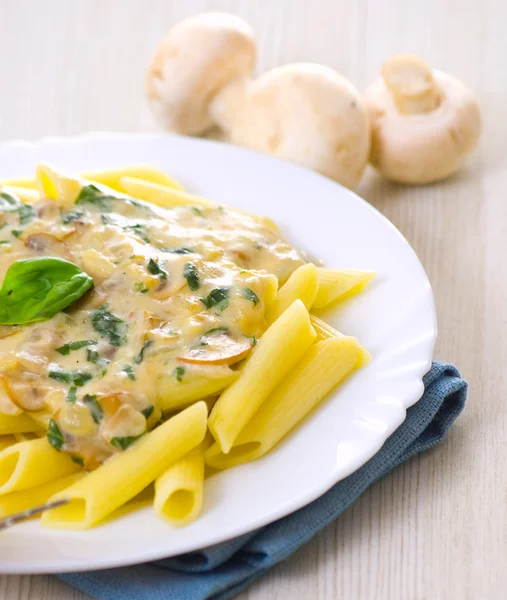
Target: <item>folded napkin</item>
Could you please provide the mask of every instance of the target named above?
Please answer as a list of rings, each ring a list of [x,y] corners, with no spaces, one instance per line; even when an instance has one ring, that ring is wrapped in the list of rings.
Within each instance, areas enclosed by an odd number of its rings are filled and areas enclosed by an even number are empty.
[[[61,580],[100,600],[223,600],[232,597],[268,571],[272,567],[292,554],[342,513],[369,487],[407,459],[432,447],[442,440],[465,404],[467,385],[454,366],[434,362],[431,369],[424,377],[425,392],[421,400],[408,409],[405,421],[388,439],[376,455],[357,471],[337,484],[321,497],[307,506],[269,525],[235,539],[189,554],[148,564],[101,571],[58,575]]]

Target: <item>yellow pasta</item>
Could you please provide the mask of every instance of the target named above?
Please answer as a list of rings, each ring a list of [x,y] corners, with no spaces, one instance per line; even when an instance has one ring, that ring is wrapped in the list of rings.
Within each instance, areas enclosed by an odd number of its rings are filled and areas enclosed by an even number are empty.
[[[202,508],[203,498],[204,470],[204,458],[202,448],[196,448],[176,462],[156,480],[155,485],[154,511],[156,515],[174,525],[182,526],[197,518]]]
[[[21,433],[34,432],[42,430],[42,427],[28,416],[28,414],[24,413],[14,416],[0,413],[0,435],[5,435],[17,433]]]
[[[344,337],[343,334],[338,331],[324,321],[314,315],[310,315],[310,321],[316,332],[317,336],[317,340],[321,341],[332,338],[340,338]],[[366,348],[361,345],[356,365],[356,368],[360,368],[366,366],[371,360],[371,355]]]
[[[49,500],[69,499],[70,503],[44,513],[42,520],[43,526],[73,529],[83,529],[91,527],[131,499],[158,477],[174,462],[199,445],[205,436],[207,411],[205,403],[199,402],[184,410],[144,436],[129,449],[114,456],[86,477],[54,496]]]
[[[89,181],[105,185],[117,191],[122,191],[120,184],[120,179],[125,176],[133,177],[160,184],[177,189],[183,189],[181,185],[174,179],[162,171],[149,165],[138,164],[121,167],[88,171],[79,174],[80,177]],[[37,184],[36,179],[24,178],[0,179],[0,185],[4,185],[9,186],[13,189],[19,189],[23,191],[17,195],[23,200],[22,194],[27,194],[26,201],[30,201],[28,198],[28,190],[36,190]]]
[[[314,264],[310,263],[297,268],[294,272],[280,289],[277,294],[267,313],[267,322],[271,323],[277,319],[296,299],[300,299],[309,311],[315,299],[318,291],[318,280],[317,269]]]
[[[311,308],[323,308],[338,300],[343,300],[352,296],[360,292],[367,283],[375,276],[375,272],[366,271],[333,269],[317,267],[319,286],[318,292]]]
[[[339,338],[332,338],[316,343],[310,348],[296,368],[275,390],[254,415],[240,434],[231,450],[226,454],[220,451],[219,445],[215,444],[208,449],[205,454],[206,463],[212,467],[221,469],[233,466],[259,458],[267,452],[294,428],[345,376],[349,374],[356,365],[361,346],[355,338],[343,336]]]
[[[59,452],[50,445],[46,438],[19,442],[0,452],[0,494],[22,490],[34,487],[65,476],[79,470],[81,468],[73,462],[69,454]]]
[[[170,208],[180,206],[202,206],[200,207],[216,206],[217,204],[207,199],[156,183],[133,177],[126,176],[120,178],[120,188],[123,192],[135,197],[165,208]]]
[[[16,437],[13,435],[3,435],[1,436],[0,437],[0,452],[16,443],[17,441]]]
[[[233,383],[239,376],[239,372],[224,366],[222,367],[215,367],[212,373],[213,377],[208,378],[204,377],[198,377],[190,379],[184,379],[180,382],[171,374],[161,377],[158,383],[158,392],[161,402],[161,408],[163,412],[172,411],[186,406],[194,402],[219,393]]]
[[[221,395],[214,407],[209,418],[209,429],[223,452],[228,452],[240,432],[262,403],[276,386],[296,364],[317,336],[310,323],[308,311],[300,300],[296,300],[265,332],[244,368],[240,378]]]
[[[33,488],[7,494],[0,497],[0,518],[4,518],[19,512],[45,504],[51,496],[68,487],[85,476],[85,472],[81,471],[64,477],[38,486]]]

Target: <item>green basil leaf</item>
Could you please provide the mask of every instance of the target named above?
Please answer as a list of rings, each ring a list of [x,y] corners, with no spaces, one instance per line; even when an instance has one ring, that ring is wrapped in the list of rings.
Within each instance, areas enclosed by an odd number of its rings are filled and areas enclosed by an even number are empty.
[[[60,451],[64,444],[64,437],[61,431],[55,421],[51,419],[48,426],[47,437],[48,441],[56,450]]]
[[[86,394],[83,399],[84,405],[88,407],[91,413],[94,422],[98,424],[102,421],[104,413],[102,408],[98,400],[96,395],[90,395]]]
[[[19,225],[25,225],[31,222],[34,218],[36,213],[34,209],[31,205],[27,204],[23,204],[18,210],[19,218]]]
[[[50,370],[48,374],[50,378],[51,378],[62,383],[68,384],[72,386],[82,387],[89,381],[94,377],[91,373],[84,371],[76,371],[64,370],[57,367]]]
[[[75,201],[76,204],[91,204],[97,207],[101,211],[107,211],[111,210],[111,200],[116,200],[119,198],[105,194],[93,184],[88,185],[83,187]]]
[[[179,366],[175,368],[174,373],[176,378],[178,382],[181,382],[183,378],[185,371],[185,370],[183,367]]]
[[[192,263],[188,262],[184,264],[183,275],[187,281],[188,284],[191,290],[195,291],[195,290],[199,289],[200,285],[200,280],[198,272],[196,266]]]
[[[94,340],[82,340],[68,343],[60,347],[56,348],[56,351],[63,355],[69,355],[71,351],[77,350],[87,346],[94,345],[98,342]]]
[[[145,434],[140,434],[142,435],[135,436],[113,437],[110,441],[111,445],[121,450],[125,450],[136,441]]]
[[[83,467],[84,467],[84,459],[82,456],[76,455],[72,455],[71,458],[73,462]]]
[[[122,370],[124,372],[127,374],[128,378],[132,380],[133,381],[137,380],[136,379],[133,368],[131,365],[125,365]]]
[[[21,259],[13,262],[7,271],[0,292],[0,324],[9,325],[30,323],[47,320],[79,298],[93,285],[93,280],[77,266],[70,262],[57,258],[44,257],[40,258]]]
[[[167,279],[167,272],[161,268],[155,260],[151,259],[150,259],[147,266],[147,269],[149,273],[157,276],[161,279],[163,280]]]
[[[6,192],[0,192],[0,212],[15,212],[19,210],[22,205],[21,201],[17,197],[10,194]]]
[[[150,347],[153,343],[153,341],[151,340],[147,340],[149,341],[145,342],[141,350],[138,355],[134,358],[134,362],[137,364],[141,364],[144,358],[144,353],[146,349]]]
[[[221,311],[223,311],[227,308],[228,304],[228,300],[229,292],[228,288],[214,288],[209,294],[206,298],[202,298],[201,301],[208,309],[214,307]]]
[[[107,310],[107,305],[103,305],[96,310],[92,312],[91,319],[92,326],[100,335],[108,340],[111,345],[118,347],[125,343],[127,339],[127,326],[124,321]]]
[[[245,288],[243,292],[244,297],[248,300],[252,301],[255,307],[259,302],[259,298],[257,294],[252,290],[248,288]]]

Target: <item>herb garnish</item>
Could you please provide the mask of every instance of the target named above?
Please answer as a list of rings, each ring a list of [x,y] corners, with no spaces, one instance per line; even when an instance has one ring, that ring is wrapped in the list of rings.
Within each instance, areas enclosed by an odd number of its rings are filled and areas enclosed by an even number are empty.
[[[103,305],[96,310],[92,312],[91,319],[92,326],[100,335],[108,340],[111,345],[118,347],[125,343],[127,339],[127,326],[123,320],[108,311],[107,305]]]
[[[64,370],[59,368],[55,368],[49,371],[49,377],[57,381],[74,386],[78,387],[82,387],[89,381],[93,378],[92,374],[88,372],[84,371],[76,371]]]
[[[148,272],[159,277],[159,278],[163,280],[167,279],[167,272],[161,268],[155,260],[151,259],[150,259],[148,263],[147,268]]]
[[[55,420],[51,419],[48,426],[47,437],[48,441],[56,450],[60,451],[64,444],[64,437]]]
[[[205,306],[206,308],[210,309],[213,307],[220,311],[224,311],[228,307],[229,288],[214,288],[209,294],[206,298],[202,298],[201,301]]]
[[[89,408],[93,419],[95,423],[99,424],[102,420],[104,415],[103,410],[98,400],[96,395],[90,395],[86,394],[83,399],[83,403]]]
[[[244,297],[248,300],[252,301],[255,307],[259,302],[259,298],[257,294],[252,290],[248,288],[245,288],[243,292]]]
[[[200,285],[200,281],[198,272],[196,266],[192,263],[188,262],[184,265],[183,274],[191,290],[195,291],[195,290],[199,289]]]
[[[87,346],[94,345],[98,342],[94,340],[82,340],[68,343],[60,347],[56,348],[56,351],[65,356],[69,355],[71,351],[77,350]]]

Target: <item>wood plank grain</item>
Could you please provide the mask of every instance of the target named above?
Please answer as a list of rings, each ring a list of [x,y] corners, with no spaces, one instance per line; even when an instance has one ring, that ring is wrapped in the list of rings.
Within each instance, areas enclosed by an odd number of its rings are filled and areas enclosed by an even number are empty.
[[[505,402],[507,343],[507,271],[504,264],[507,253],[507,174],[504,143],[507,126],[506,3],[493,0],[404,0],[337,2],[330,0],[106,0],[46,0],[3,0],[0,9],[0,81],[0,138],[35,138],[104,129],[134,131],[156,129],[143,101],[143,69],[162,35],[179,19],[203,10],[229,10],[249,20],[259,36],[259,72],[283,63],[300,60],[321,62],[339,70],[362,89],[375,77],[384,59],[398,51],[418,52],[435,65],[456,75],[478,92],[484,113],[484,135],[480,152],[460,175],[435,186],[409,188],[385,182],[369,171],[358,192],[391,219],[413,245],[429,275],[434,290],[440,331],[435,357],[457,363],[470,382],[469,405],[445,442],[434,450],[411,460],[366,493],[351,509],[294,556],[239,596],[242,600],[278,599],[449,600],[502,599],[507,588],[505,516],[507,473],[504,465],[507,431]],[[0,576],[0,597],[9,600],[81,600],[86,597],[51,577]]]

